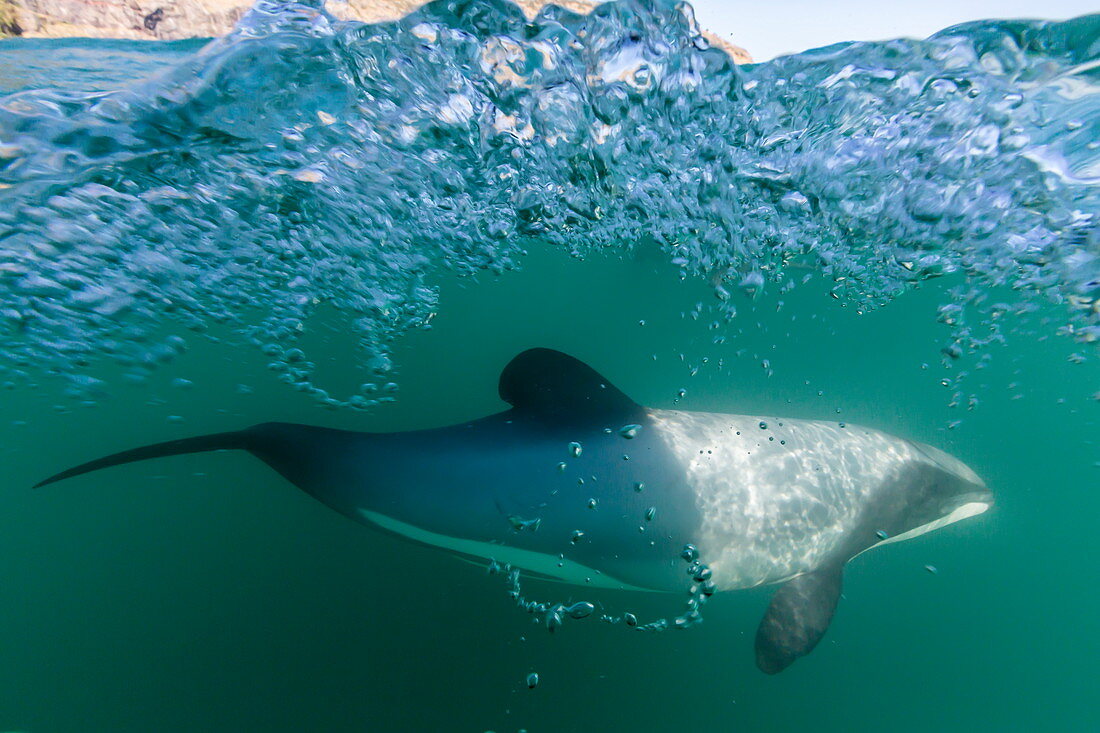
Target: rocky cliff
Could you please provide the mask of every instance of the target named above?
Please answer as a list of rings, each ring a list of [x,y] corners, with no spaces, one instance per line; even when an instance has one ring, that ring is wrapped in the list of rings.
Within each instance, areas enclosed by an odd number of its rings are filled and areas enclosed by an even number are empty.
[[[34,37],[84,37],[169,40],[224,35],[250,6],[249,0],[0,0],[0,34],[19,35]],[[339,18],[378,22],[400,18],[423,4],[427,0],[330,0],[326,7]],[[724,49],[739,63],[752,62],[747,51],[707,32],[708,40]],[[555,0],[555,4],[579,12],[586,12],[599,3],[588,0]],[[531,17],[545,4],[544,0],[513,0]]]

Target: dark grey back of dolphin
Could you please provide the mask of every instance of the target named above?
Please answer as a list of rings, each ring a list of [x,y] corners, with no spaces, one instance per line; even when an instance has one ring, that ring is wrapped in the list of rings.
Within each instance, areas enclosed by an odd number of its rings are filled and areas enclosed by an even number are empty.
[[[422,531],[404,536],[432,545],[431,536],[514,546],[553,558],[562,555],[627,587],[680,591],[688,581],[674,561],[683,545],[692,541],[700,523],[697,506],[685,494],[680,468],[657,437],[644,431],[628,442],[618,434],[623,425],[647,423],[647,412],[590,367],[565,354],[547,349],[532,349],[516,356],[500,374],[499,393],[512,409],[467,423],[435,429],[392,433],[364,433],[285,423],[265,423],[242,430],[170,441],[121,452],[70,469],[42,481],[39,486],[104,468],[142,460],[205,451],[234,449],[250,451],[294,484],[330,507],[357,520],[379,524],[380,518]],[[539,532],[516,532],[515,523],[538,519]],[[661,514],[651,522],[644,519],[649,505],[660,504]],[[570,455],[568,446],[574,442],[584,445],[580,455]],[[631,489],[635,484],[647,485],[645,496]],[[596,510],[585,509],[592,497],[599,498]],[[579,532],[584,541],[569,542]]]
[[[501,374],[498,385],[499,396],[509,404],[522,406],[525,411],[538,413],[545,422],[566,426],[607,419],[644,419],[644,410],[587,365],[560,352],[543,348],[535,348],[523,352],[510,361]],[[330,439],[367,434],[298,424],[273,422],[261,424],[245,429],[167,441],[115,453],[68,469],[38,482],[35,488],[101,469],[150,459],[203,452],[238,449],[253,452],[266,461],[281,463],[278,453],[287,441],[314,442],[317,438],[326,437]],[[409,431],[422,434],[430,431]]]

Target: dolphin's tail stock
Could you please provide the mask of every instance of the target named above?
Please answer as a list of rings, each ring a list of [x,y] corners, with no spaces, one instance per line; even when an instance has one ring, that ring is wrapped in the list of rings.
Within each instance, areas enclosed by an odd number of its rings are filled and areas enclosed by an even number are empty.
[[[36,484],[35,489],[52,483],[101,469],[128,463],[150,459],[199,452],[235,449],[250,449],[250,430],[243,430],[206,435],[163,442],[127,450],[84,463],[56,474]]]
[[[163,442],[136,448],[109,455],[68,469],[41,481],[33,488],[38,488],[52,483],[101,469],[143,460],[193,453],[222,450],[247,450],[282,472],[277,455],[289,444],[288,437],[300,437],[302,433],[322,432],[341,432],[286,423],[264,423],[243,430],[211,434]]]

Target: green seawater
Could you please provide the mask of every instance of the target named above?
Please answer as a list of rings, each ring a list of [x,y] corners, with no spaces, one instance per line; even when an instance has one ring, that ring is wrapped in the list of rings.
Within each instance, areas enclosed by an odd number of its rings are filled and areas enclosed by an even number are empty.
[[[627,260],[578,260],[547,252],[518,274],[443,283],[436,327],[399,344],[401,397],[365,415],[323,411],[274,382],[255,352],[199,342],[175,368],[195,385],[184,392],[164,377],[89,409],[51,410],[56,397],[44,389],[4,400],[5,530],[2,535],[4,659],[0,697],[2,723],[35,731],[372,730],[684,731],[716,726],[733,730],[1089,730],[1098,721],[1091,694],[1100,642],[1094,574],[1097,468],[1095,369],[1067,361],[1070,343],[1017,332],[979,374],[981,406],[950,408],[937,353],[944,329],[933,320],[939,288],[915,290],[886,308],[860,315],[811,287],[776,310],[774,299],[758,301],[735,319],[726,345],[714,346],[709,324],[679,315],[707,293],[663,268]],[[843,600],[820,648],[775,679],[761,675],[753,665],[752,638],[771,589],[723,593],[711,600],[700,628],[642,636],[589,619],[552,636],[511,605],[502,582],[478,566],[362,528],[315,502],[246,454],[205,454],[119,468],[33,492],[27,487],[55,469],[127,446],[276,419],[378,431],[444,425],[502,409],[495,392],[497,372],[513,353],[537,344],[580,355],[645,404],[670,408],[683,387],[682,408],[847,420],[935,444],[970,463],[996,493],[995,509],[973,520],[862,555],[847,567]],[[580,589],[568,593],[654,617],[678,612],[673,597]],[[335,328],[316,345],[329,379],[354,381],[360,369],[346,358],[346,338]],[[558,597],[563,587],[529,580],[528,592]],[[542,680],[533,691],[523,681],[531,670]],[[687,373],[705,356],[711,360],[692,378]],[[238,394],[239,382],[256,386],[253,394]]]
[[[1094,565],[1100,509],[1100,267],[1098,15],[1061,23],[989,21],[946,30],[930,39],[836,46],[738,69],[699,39],[688,10],[663,0],[611,3],[586,19],[554,8],[530,22],[506,2],[439,2],[398,24],[336,23],[319,4],[260,1],[231,36],[204,44],[13,40],[0,43],[0,408],[0,730],[52,733],[332,732],[669,733],[692,731],[1090,731],[1100,729],[1095,663],[1100,656],[1100,598]],[[880,547],[849,562],[838,612],[819,647],[776,677],[755,667],[752,641],[774,587],[715,594],[692,629],[643,634],[589,616],[556,631],[517,608],[502,577],[476,564],[360,526],[324,507],[244,452],[205,453],[121,466],[34,490],[37,481],[80,462],[143,444],[281,420],[376,432],[444,426],[502,410],[497,376],[513,355],[537,345],[562,350],[591,365],[638,402],[651,407],[829,420],[867,426],[939,447],[973,467],[996,495],[991,511],[912,540]],[[523,576],[525,594],[653,619],[681,613],[683,597],[568,586]]]

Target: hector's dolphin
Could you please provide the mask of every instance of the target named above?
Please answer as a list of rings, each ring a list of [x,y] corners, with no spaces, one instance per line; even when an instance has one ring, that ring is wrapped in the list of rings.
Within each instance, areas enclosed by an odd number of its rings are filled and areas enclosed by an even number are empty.
[[[869,429],[829,422],[652,409],[639,406],[588,366],[560,352],[534,348],[515,357],[500,375],[499,394],[512,408],[471,422],[436,429],[374,434],[283,423],[265,423],[244,430],[177,440],[122,452],[61,472],[38,485],[132,461],[202,451],[240,449],[251,452],[301,489],[340,513],[398,535],[469,557],[492,559],[573,584],[636,590],[683,591],[689,582],[679,558],[685,545],[692,544],[708,565],[718,591],[782,583],[757,631],[756,660],[763,672],[776,673],[813,649],[828,627],[840,594],[842,568],[848,560],[875,545],[916,536],[987,510],[993,495],[966,465],[936,448]]]

